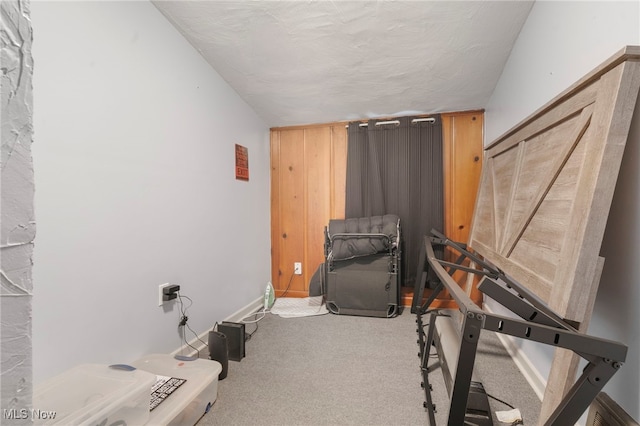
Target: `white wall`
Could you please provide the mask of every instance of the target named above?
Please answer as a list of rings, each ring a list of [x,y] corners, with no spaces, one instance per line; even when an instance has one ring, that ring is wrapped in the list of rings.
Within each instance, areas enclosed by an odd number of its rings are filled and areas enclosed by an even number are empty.
[[[486,143],[490,142],[533,112],[624,46],[640,44],[640,2],[560,2],[538,1],[534,5],[508,60],[502,75],[486,108]],[[627,361],[622,370],[603,389],[636,419],[640,419],[640,343],[637,338],[640,331],[640,265],[637,260],[640,249],[640,226],[638,222],[640,206],[640,147],[640,106],[637,105],[601,252],[606,260],[589,334],[620,341],[630,346]],[[517,342],[538,372],[546,378],[551,364],[552,351],[547,347],[527,342]],[[497,311],[497,307],[489,301],[489,307]]]
[[[78,364],[130,362],[147,353],[168,353],[182,344],[178,332],[179,309],[173,301],[168,309],[157,307],[158,285],[167,282],[181,285],[181,293],[193,299],[188,323],[198,334],[259,298],[270,275],[269,129],[169,23],[150,2],[35,2],[31,3],[34,38],[34,115],[35,137],[33,148],[36,187],[35,206],[37,226],[34,260],[33,339],[35,383]],[[250,182],[235,181],[235,143],[249,148]]]
[[[0,122],[0,171],[0,360],[0,408],[14,408],[18,413],[32,406],[32,274],[33,244],[35,236],[34,203],[34,180],[31,148],[33,137],[33,101],[32,78],[33,61],[31,53],[32,34],[28,8],[28,3],[3,0],[0,4],[0,29],[2,36],[0,47],[0,57],[2,62]],[[3,411],[2,421],[6,424],[26,423]]]

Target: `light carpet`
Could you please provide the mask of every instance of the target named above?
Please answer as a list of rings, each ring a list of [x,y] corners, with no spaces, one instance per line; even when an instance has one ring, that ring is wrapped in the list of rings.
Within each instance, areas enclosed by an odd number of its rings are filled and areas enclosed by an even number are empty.
[[[251,336],[246,345],[246,357],[240,362],[229,362],[228,376],[219,382],[218,398],[210,412],[201,419],[197,426],[350,426],[415,426],[428,424],[428,416],[422,405],[425,396],[420,384],[422,380],[418,352],[415,316],[405,310],[399,316],[391,319],[367,317],[328,315],[288,319],[268,314],[258,323],[247,326]],[[493,333],[482,334],[476,361],[479,378],[488,392],[520,409],[526,426],[536,425],[540,401],[524,379],[502,345]],[[437,426],[446,426],[449,400],[440,370],[436,369],[430,379],[436,411]],[[490,400],[493,411],[508,409],[503,404]]]

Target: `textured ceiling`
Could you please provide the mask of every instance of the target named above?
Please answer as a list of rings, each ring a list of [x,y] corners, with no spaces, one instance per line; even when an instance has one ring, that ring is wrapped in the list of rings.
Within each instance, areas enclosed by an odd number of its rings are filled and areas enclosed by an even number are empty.
[[[514,43],[531,9],[533,1],[180,1],[158,0],[153,3],[270,127],[318,123],[409,114],[480,109],[485,106],[497,82]]]

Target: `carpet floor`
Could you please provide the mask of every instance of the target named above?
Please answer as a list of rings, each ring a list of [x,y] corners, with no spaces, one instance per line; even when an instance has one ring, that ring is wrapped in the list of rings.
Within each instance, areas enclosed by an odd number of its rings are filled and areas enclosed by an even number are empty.
[[[351,316],[327,315],[296,318],[283,318],[269,313],[256,324],[246,324],[246,332],[252,336],[246,343],[246,357],[239,362],[229,361],[226,379],[219,381],[217,400],[211,410],[199,421],[198,425],[427,425],[429,416],[423,407],[424,396],[418,351],[415,316],[406,309],[401,315],[391,319]],[[475,373],[489,394],[515,406],[522,412],[525,425],[536,425],[540,402],[499,341],[490,331],[481,335],[475,366]],[[437,409],[436,420],[438,425],[446,425],[449,401],[441,372],[437,369],[429,375],[433,388],[433,399]],[[489,399],[493,410],[509,410],[505,404]]]

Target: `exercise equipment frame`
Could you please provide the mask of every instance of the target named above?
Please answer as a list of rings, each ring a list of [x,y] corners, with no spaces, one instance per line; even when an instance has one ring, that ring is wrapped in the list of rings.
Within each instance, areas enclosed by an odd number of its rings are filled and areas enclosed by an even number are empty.
[[[432,230],[430,236],[425,236],[419,263],[419,277],[416,281],[411,312],[416,314],[419,351],[426,401],[424,405],[428,412],[430,424],[436,425],[429,381],[429,351],[434,342],[435,323],[441,310],[429,310],[430,305],[445,288],[455,301],[461,314],[462,322],[457,344],[459,346],[456,365],[451,378],[453,385],[449,393],[450,403],[448,425],[464,425],[465,415],[478,342],[482,330],[492,331],[571,350],[588,362],[582,373],[544,424],[550,426],[560,426],[575,423],[626,359],[627,346],[617,342],[580,333],[570,321],[566,321],[554,312],[543,302],[520,284],[470,250],[466,245],[452,241],[438,231]],[[452,277],[457,269],[482,277],[478,289],[522,319],[489,313],[476,305]],[[448,247],[460,255],[454,263],[439,259],[435,256],[434,247],[439,248]],[[436,285],[428,299],[421,305],[428,276],[435,279]],[[465,259],[475,264],[475,268],[463,265]],[[430,314],[428,325],[424,324],[422,316]]]

